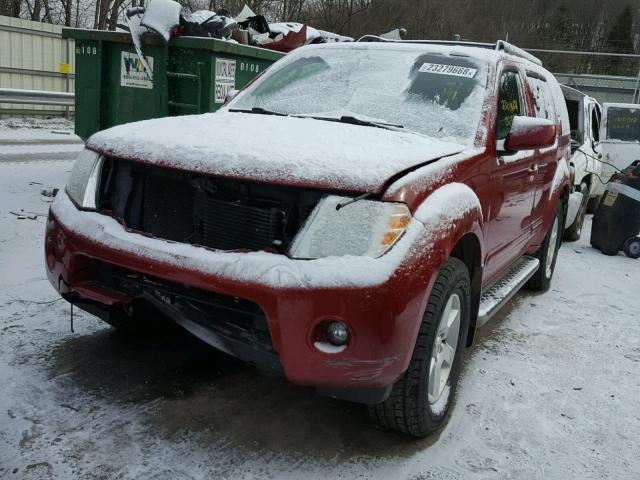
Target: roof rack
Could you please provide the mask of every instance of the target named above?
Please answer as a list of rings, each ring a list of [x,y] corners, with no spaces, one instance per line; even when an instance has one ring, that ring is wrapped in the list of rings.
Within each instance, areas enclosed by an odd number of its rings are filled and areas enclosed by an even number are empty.
[[[494,48],[498,51],[503,51],[508,54],[519,57],[523,58],[536,64],[542,66],[542,61],[538,58],[522,49],[502,40],[498,40]]]
[[[538,58],[522,49],[502,40],[500,40],[495,43],[486,43],[454,40],[450,41],[444,40],[403,40],[387,39],[379,36],[371,35],[366,35],[357,40],[357,42],[382,42],[399,43],[420,44],[449,45],[464,46],[489,49],[497,51],[502,51],[507,54],[519,57],[538,65],[542,65],[542,61]]]

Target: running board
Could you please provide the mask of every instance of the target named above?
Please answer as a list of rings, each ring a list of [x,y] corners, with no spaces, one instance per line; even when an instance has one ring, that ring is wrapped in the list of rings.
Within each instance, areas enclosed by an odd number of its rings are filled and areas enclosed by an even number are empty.
[[[482,292],[479,308],[477,326],[481,326],[487,322],[501,307],[513,297],[537,271],[540,263],[538,259],[530,256],[524,256],[510,267],[500,280],[494,283],[487,289]]]

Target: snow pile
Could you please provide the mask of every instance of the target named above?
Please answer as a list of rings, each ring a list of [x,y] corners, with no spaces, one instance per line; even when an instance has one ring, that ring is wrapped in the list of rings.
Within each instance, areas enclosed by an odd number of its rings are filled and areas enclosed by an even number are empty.
[[[185,16],[185,21],[192,22],[201,24],[206,21],[215,16],[217,14],[213,11],[207,10],[197,10]]]
[[[88,147],[105,154],[127,159],[136,159],[166,167],[178,168],[218,175],[284,184],[305,184],[306,186],[356,192],[380,191],[390,177],[402,171],[425,162],[463,151],[464,147],[457,144],[440,141],[409,132],[395,131],[311,119],[227,112],[221,112],[214,114],[163,118],[122,125],[97,133],[88,140]]]
[[[12,131],[14,132],[21,131],[25,132],[38,130],[39,131],[47,130],[54,134],[73,134],[74,126],[73,120],[67,119],[62,117],[42,118],[34,118],[26,117],[24,118],[14,118],[0,119],[0,134],[5,134],[5,131]],[[11,135],[11,133],[6,133],[6,135]]]

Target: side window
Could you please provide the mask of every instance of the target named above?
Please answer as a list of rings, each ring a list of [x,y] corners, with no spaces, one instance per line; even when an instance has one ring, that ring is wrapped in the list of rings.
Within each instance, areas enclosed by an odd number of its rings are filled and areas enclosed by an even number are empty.
[[[594,141],[599,142],[600,140],[600,111],[598,106],[594,105],[592,109],[591,120],[592,137]]]
[[[524,109],[518,73],[508,71],[503,73],[500,79],[497,113],[496,136],[497,140],[502,140],[506,138],[510,130],[513,121],[513,117],[524,113]]]
[[[529,76],[527,78],[531,89],[535,105],[536,117],[551,120],[555,122],[556,118],[556,114],[554,106],[552,93],[548,83],[544,80],[537,77]]]

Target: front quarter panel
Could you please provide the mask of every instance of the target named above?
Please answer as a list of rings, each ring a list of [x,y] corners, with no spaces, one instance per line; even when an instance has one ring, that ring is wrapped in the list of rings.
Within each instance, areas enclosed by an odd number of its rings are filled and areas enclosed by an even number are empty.
[[[421,284],[408,286],[408,290],[420,290],[422,294],[416,311],[419,312],[410,330],[411,345],[414,344],[432,287],[443,264],[451,255],[457,243],[466,235],[474,235],[480,248],[479,258],[482,258],[483,233],[481,227],[483,219],[483,214],[479,198],[471,188],[465,184],[452,182],[435,190],[414,212],[414,219],[423,226],[421,241],[416,244],[410,255],[414,258],[411,269],[421,269],[420,273],[413,271],[412,279],[419,279]],[[474,296],[472,312],[476,312],[477,300]]]

